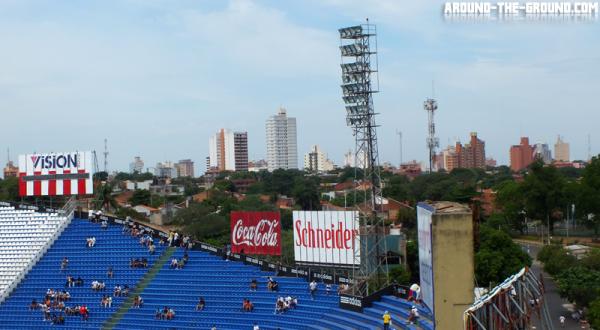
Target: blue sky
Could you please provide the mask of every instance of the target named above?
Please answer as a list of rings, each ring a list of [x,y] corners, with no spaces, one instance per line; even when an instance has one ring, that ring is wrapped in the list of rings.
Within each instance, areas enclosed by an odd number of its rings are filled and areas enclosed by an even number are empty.
[[[577,22],[547,21],[491,21],[465,22],[447,21],[442,15],[442,1],[351,0],[261,1],[176,1],[144,0],[104,1],[44,1],[0,0],[0,114],[4,123],[0,132],[0,149],[10,147],[13,160],[18,153],[93,149],[101,151],[104,137],[109,139],[109,170],[126,170],[133,157],[140,154],[149,167],[159,161],[192,158],[202,171],[208,151],[208,136],[221,127],[248,131],[251,160],[265,158],[265,119],[283,105],[298,122],[299,160],[312,144],[319,144],[337,164],[353,143],[351,131],[345,124],[345,111],[341,98],[337,28],[362,23],[366,16],[378,26],[380,92],[374,100],[378,116],[381,161],[399,162],[397,130],[403,131],[404,159],[426,160],[427,117],[422,107],[423,100],[431,95],[431,81],[435,80],[435,95],[438,100],[437,128],[442,147],[458,138],[464,142],[473,130],[486,142],[486,154],[506,165],[509,145],[518,143],[520,135],[528,135],[531,141],[553,144],[560,133],[571,146],[572,159],[587,158],[587,133],[591,133],[592,153],[600,151],[600,135],[595,129],[600,119],[600,108],[595,98],[600,88],[600,26],[598,21]]]

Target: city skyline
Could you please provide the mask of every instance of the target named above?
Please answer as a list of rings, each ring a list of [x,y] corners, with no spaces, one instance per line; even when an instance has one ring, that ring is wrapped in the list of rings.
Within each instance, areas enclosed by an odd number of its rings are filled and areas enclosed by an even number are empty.
[[[0,150],[11,149],[12,161],[21,153],[96,149],[101,164],[104,137],[108,139],[110,170],[126,171],[132,158],[138,154],[150,165],[166,159],[190,159],[202,165],[208,152],[205,140],[219,126],[250,134],[249,159],[266,159],[264,121],[282,105],[297,121],[298,155],[306,153],[314,143],[323,147],[336,164],[343,164],[344,154],[354,143],[351,131],[345,124],[345,112],[341,96],[337,28],[362,23],[367,15],[378,27],[380,93],[375,97],[381,160],[399,164],[397,130],[403,132],[403,160],[426,161],[427,116],[421,108],[423,99],[434,95],[440,105],[436,115],[436,131],[441,143],[438,151],[474,130],[486,141],[486,153],[505,165],[509,164],[509,148],[525,135],[533,143],[553,144],[558,133],[570,144],[571,159],[587,159],[587,133],[591,133],[593,155],[600,140],[593,132],[600,113],[587,99],[598,88],[593,79],[599,75],[598,25],[593,23],[562,22],[446,22],[441,14],[441,1],[405,2],[378,0],[368,5],[358,1],[327,1],[319,2],[232,1],[220,2],[107,1],[99,3],[75,4],[64,2],[5,2],[0,5],[2,37],[6,51],[0,57],[3,70],[0,112],[15,123],[0,130]],[[31,118],[45,125],[30,127]],[[36,56],[42,49],[45,56]]]

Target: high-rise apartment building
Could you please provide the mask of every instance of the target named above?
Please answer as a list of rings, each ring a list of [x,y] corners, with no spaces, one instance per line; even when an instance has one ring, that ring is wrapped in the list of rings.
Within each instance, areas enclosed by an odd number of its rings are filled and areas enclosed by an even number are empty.
[[[268,170],[272,171],[276,169],[298,169],[296,118],[288,117],[285,108],[280,108],[278,114],[268,118],[266,122],[266,134],[267,154]]]
[[[177,176],[177,171],[176,167],[174,163],[170,161],[168,161],[161,163],[162,162],[157,163],[156,167],[155,168],[155,176],[159,177],[160,178],[176,178]]]
[[[194,162],[190,159],[184,159],[186,160],[181,160],[176,164],[175,165],[177,172],[177,176],[180,177],[194,177]]]
[[[247,132],[235,132],[225,129],[221,129],[214,135],[209,138],[209,162],[211,170],[222,171],[248,171],[248,141]]]
[[[304,169],[311,172],[325,172],[330,171],[334,169],[334,165],[332,161],[328,159],[327,154],[322,151],[318,145],[314,145],[309,152],[305,154],[304,159]]]
[[[570,160],[570,145],[562,140],[561,136],[559,135],[557,139],[557,141],[554,145],[554,148],[555,160],[559,162],[569,162]]]
[[[517,172],[522,170],[526,168],[533,162],[534,158],[534,151],[533,147],[529,143],[529,137],[521,137],[519,145],[514,145],[510,147],[510,166],[513,171]]]
[[[130,168],[130,173],[142,173],[144,166],[144,162],[141,158],[140,156],[136,156],[135,158],[134,156],[134,161],[130,163],[129,170]]]
[[[536,143],[533,150],[534,159],[538,159],[542,160],[545,164],[549,164],[552,162],[552,158],[551,151],[547,143]]]
[[[455,146],[449,146],[440,153],[436,158],[439,158],[439,165],[443,165],[443,169],[449,172],[456,168],[478,168],[485,169],[486,164],[485,151],[485,142],[479,139],[476,132],[472,132],[470,136],[470,142],[464,145],[457,141]]]

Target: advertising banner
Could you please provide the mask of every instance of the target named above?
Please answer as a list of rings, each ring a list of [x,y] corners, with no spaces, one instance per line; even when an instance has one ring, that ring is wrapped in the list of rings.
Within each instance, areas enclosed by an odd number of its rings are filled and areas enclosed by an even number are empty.
[[[19,156],[19,193],[21,197],[30,196],[48,196],[93,195],[93,171],[92,152],[85,152],[52,153],[46,154],[31,154]]]
[[[432,216],[434,209],[426,203],[419,203],[417,209],[418,233],[419,262],[420,268],[420,284],[421,298],[430,309],[434,311],[434,296],[432,254],[432,233],[431,229],[432,225]]]
[[[360,265],[360,257],[359,215],[357,211],[293,211],[294,246],[295,258],[296,262],[305,263],[324,264],[347,265]]]
[[[281,255],[281,229],[280,214],[277,212],[255,212],[235,211],[231,213],[231,253],[237,253],[263,255]]]

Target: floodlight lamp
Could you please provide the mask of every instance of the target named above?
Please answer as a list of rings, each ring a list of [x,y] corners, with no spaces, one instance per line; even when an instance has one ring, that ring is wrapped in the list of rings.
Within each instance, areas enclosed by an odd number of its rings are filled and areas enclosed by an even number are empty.
[[[362,26],[358,25],[360,26],[356,26],[344,28],[338,30],[340,34],[340,38],[345,39],[352,39],[363,36],[362,35]]]

